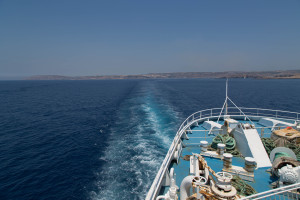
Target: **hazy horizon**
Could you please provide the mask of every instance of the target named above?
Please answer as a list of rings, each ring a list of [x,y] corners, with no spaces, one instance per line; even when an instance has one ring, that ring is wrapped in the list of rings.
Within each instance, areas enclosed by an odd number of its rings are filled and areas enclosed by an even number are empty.
[[[140,1],[136,0],[122,1],[98,1],[94,0],[84,1],[58,0],[48,1],[38,0],[18,1],[0,0],[0,77],[25,77],[39,75],[83,76],[102,75],[133,75],[153,73],[192,72],[256,71],[291,70],[300,69],[300,1],[294,0],[289,1],[273,0],[261,1],[257,0],[249,1],[230,0],[226,1],[157,1]]]
[[[125,76],[129,75],[129,76],[133,75],[133,76],[137,75],[137,76],[141,75],[154,74],[159,74],[178,73],[193,73],[193,72],[189,71],[184,72],[184,71],[180,72],[164,72],[158,73],[158,72],[139,74],[125,74],[127,75],[121,74],[105,74],[107,75],[99,74],[81,75],[70,75],[52,74],[41,74],[22,76],[0,76],[0,80],[27,80],[27,79],[32,77],[47,76],[53,76],[72,77],[84,77],[103,76]],[[247,70],[241,71],[237,71],[239,70],[233,71],[229,71],[231,70],[225,71],[219,71],[213,72],[205,71],[199,72],[201,71],[195,72],[195,70],[194,73],[230,73],[230,72],[237,73],[250,73],[255,72],[259,73],[264,72],[287,71],[299,71],[300,73],[300,69],[288,69],[286,70],[271,70],[253,71],[255,70],[249,71],[245,71]]]

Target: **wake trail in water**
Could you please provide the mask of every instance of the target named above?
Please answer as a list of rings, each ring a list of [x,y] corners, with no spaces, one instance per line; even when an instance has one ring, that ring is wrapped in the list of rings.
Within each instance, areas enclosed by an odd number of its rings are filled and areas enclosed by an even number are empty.
[[[98,191],[92,191],[90,194],[91,199],[95,200],[114,199],[144,199],[160,166],[176,132],[176,115],[168,106],[163,104],[155,99],[155,90],[148,85],[142,85],[144,86],[134,93],[131,98],[126,99],[119,112],[117,118],[117,122],[111,130],[109,141],[109,145],[104,154],[100,156],[100,159],[105,162],[104,166],[97,175],[98,177],[97,185]]]

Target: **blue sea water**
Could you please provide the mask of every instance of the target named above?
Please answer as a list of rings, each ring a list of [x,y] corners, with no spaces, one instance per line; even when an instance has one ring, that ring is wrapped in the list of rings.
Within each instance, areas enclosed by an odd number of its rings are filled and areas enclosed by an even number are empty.
[[[225,79],[176,79],[172,80],[114,80],[92,81],[0,81],[0,199],[88,199],[92,200],[105,199],[143,199],[149,189],[159,167],[180,124],[187,116],[196,111],[207,108],[222,107],[225,96]],[[234,79],[229,81],[229,96],[239,106],[276,109],[300,112],[300,80],[266,80]]]

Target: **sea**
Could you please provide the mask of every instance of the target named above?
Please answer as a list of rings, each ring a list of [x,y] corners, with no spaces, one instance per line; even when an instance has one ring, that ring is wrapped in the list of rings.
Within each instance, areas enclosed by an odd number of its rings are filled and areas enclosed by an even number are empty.
[[[131,200],[144,199],[159,168],[178,128],[185,118],[194,112],[204,109],[222,107],[225,97],[225,79],[164,79],[160,80],[101,80],[79,81],[0,81],[0,200],[65,200],[69,199],[96,200],[126,199]],[[238,106],[258,108],[265,108],[300,112],[300,80],[273,80],[229,79],[229,96]]]

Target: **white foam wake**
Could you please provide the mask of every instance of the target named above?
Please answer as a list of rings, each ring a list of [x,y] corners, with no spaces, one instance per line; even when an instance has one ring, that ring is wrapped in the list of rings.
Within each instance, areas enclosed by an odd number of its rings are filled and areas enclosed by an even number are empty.
[[[144,199],[147,193],[174,136],[176,128],[173,123],[175,114],[170,112],[164,105],[156,105],[152,96],[150,96],[148,92],[138,97],[129,99],[123,106],[119,113],[116,125],[111,129],[110,142],[104,154],[99,158],[106,163],[104,165],[97,174],[98,180],[96,184],[99,190],[90,192],[90,198],[94,200],[115,199]]]

